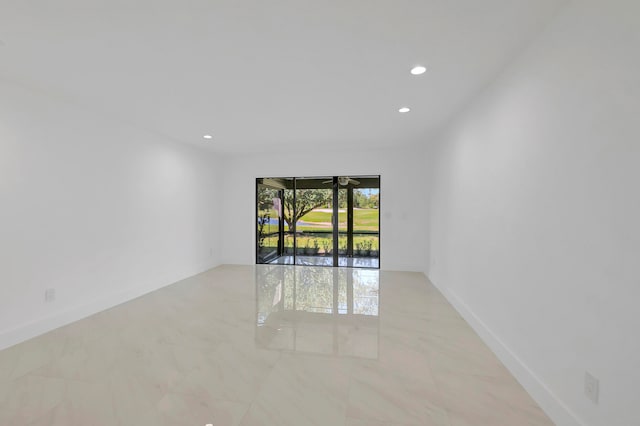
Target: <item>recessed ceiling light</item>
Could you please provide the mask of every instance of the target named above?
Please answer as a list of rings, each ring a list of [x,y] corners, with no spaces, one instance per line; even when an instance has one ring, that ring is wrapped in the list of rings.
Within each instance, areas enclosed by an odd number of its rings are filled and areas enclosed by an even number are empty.
[[[410,108],[406,107],[402,107],[397,110],[401,113],[406,113],[410,111]]]
[[[426,67],[418,65],[418,66],[413,67],[410,72],[411,72],[412,75],[420,75],[426,72]]]
[[[211,135],[207,134],[202,137],[205,139],[211,139],[214,137]]]

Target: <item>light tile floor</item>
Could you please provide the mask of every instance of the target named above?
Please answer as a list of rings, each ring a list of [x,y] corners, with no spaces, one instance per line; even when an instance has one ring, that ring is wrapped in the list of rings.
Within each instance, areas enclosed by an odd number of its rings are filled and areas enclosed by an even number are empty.
[[[552,425],[547,417],[442,296],[421,274],[357,269],[261,265],[255,266],[222,266],[0,352],[0,426],[172,425],[187,426],[267,425],[378,426],[382,425],[493,426]]]

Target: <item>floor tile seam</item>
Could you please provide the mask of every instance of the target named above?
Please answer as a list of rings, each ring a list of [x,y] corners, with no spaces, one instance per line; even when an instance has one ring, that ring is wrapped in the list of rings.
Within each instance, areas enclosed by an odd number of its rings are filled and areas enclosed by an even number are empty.
[[[269,378],[274,372],[276,366],[282,358],[282,353],[279,352],[276,360],[271,366],[269,371],[261,381],[252,398],[248,406],[240,420],[238,424],[241,425],[251,410],[252,407],[256,404],[256,400],[262,391],[265,384]]]
[[[375,420],[377,424],[378,423],[383,426],[425,426],[423,425],[414,423],[410,423],[400,422],[401,423],[395,422],[387,422],[383,420]],[[345,423],[346,425],[346,421],[350,420],[363,421],[370,421],[370,419],[357,417],[353,416],[346,416],[346,420]]]
[[[45,412],[40,416],[29,422],[29,424],[33,424],[43,419],[59,407],[66,403],[70,403],[72,402],[67,399],[62,399],[59,403]]]
[[[101,381],[97,380],[86,380],[74,378],[67,377],[60,375],[49,374],[35,373],[30,373],[29,376],[42,378],[49,379],[53,379],[62,380],[66,382],[70,382],[86,384],[98,384],[105,383]]]
[[[429,372],[430,378],[435,387],[435,390],[440,403],[442,403],[445,401],[444,394],[442,391],[441,385],[439,384],[433,369],[432,361],[425,353],[425,358]],[[450,426],[452,425],[451,419],[448,408],[442,404],[438,404],[445,414],[447,422]]]
[[[207,398],[206,401],[208,403],[214,402],[223,403],[229,403],[243,405],[250,405],[245,401],[240,401],[227,398],[228,399],[218,398]],[[181,393],[177,392],[168,391],[163,397],[164,398],[171,395],[177,396],[188,397],[192,397],[195,395]],[[188,411],[189,416],[193,422],[192,424],[197,425],[198,419],[192,411]],[[159,412],[158,408],[156,406],[153,411],[162,416],[163,414]],[[210,408],[208,404],[206,408]]]
[[[443,413],[445,417],[446,425],[441,426],[451,426],[451,422],[448,411],[442,406],[431,403],[428,408],[429,412],[433,412],[438,411]],[[422,426],[424,424],[422,422],[418,423],[410,422],[409,423],[403,422],[398,423],[394,422],[389,422],[385,420],[377,419],[374,421],[380,422],[386,424],[390,423],[394,425],[418,426]],[[347,414],[347,418],[357,419],[355,420],[369,421],[370,418],[354,415],[348,416]],[[411,410],[411,414],[409,415],[413,418],[416,418],[415,410]]]
[[[443,368],[437,368],[434,374],[434,380],[436,375],[441,375],[445,374],[450,375],[458,375],[478,379],[493,379],[501,381],[507,379],[514,379],[508,372],[503,375],[490,374],[467,372],[461,371],[446,367]]]
[[[246,400],[234,398],[210,397],[206,398],[206,402],[230,403],[242,405],[247,405],[251,403]],[[189,397],[195,397],[195,395],[187,392],[171,391],[167,391],[165,396],[170,395],[182,396]]]
[[[57,408],[63,404],[70,402],[66,397],[68,388],[65,380],[65,390],[64,395],[59,402],[52,407],[46,410],[42,413],[30,421],[29,424],[36,422],[46,417],[50,413]],[[13,409],[12,411],[14,415],[20,412],[24,408]],[[41,410],[40,406],[37,410]],[[40,405],[43,403],[40,401]]]
[[[488,394],[494,404],[505,405],[509,407],[511,412],[513,412],[514,408],[511,403],[503,398],[501,398],[497,395],[493,393],[484,391],[481,391],[485,394]],[[463,413],[465,410],[460,410],[450,406],[448,406],[444,409],[449,413]],[[440,382],[446,382],[446,380],[441,380],[440,378],[436,378],[436,386],[441,388]],[[462,376],[472,377],[472,375],[465,374],[459,373],[452,373],[454,374]],[[530,407],[538,407],[534,404]],[[515,411],[522,411],[520,408]]]
[[[51,379],[57,379],[64,380],[64,378],[58,377],[49,376],[35,373],[36,370],[43,368],[47,364],[40,366],[26,372],[18,376],[14,377],[10,377],[8,380],[11,382],[13,382],[27,378],[28,376],[44,378]]]
[[[207,401],[211,401],[228,402],[239,404],[249,404],[252,402],[245,399],[230,397],[225,398],[215,397],[211,398],[206,398]],[[170,394],[178,395],[188,397],[197,397],[198,395],[192,392],[175,390],[168,390],[166,393],[167,395]]]
[[[439,381],[444,383],[448,381],[437,376],[447,375],[450,376],[457,376],[461,378],[471,378],[479,380],[482,380],[483,384],[486,381],[482,379],[495,379],[499,385],[504,386],[511,386],[512,384],[527,395],[528,395],[524,389],[514,377],[508,372],[503,375],[485,374],[481,374],[459,371],[455,371],[448,369],[442,371],[438,371],[434,372],[434,380]],[[503,381],[506,379],[513,383],[507,383]]]

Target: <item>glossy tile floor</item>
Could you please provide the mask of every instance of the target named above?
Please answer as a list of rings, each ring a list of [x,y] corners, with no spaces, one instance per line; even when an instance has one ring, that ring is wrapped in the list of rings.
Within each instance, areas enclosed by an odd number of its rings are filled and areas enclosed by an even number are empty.
[[[552,425],[550,421],[436,289],[421,274],[358,269],[263,265],[255,266],[222,266],[0,352],[0,425],[83,425],[190,425],[357,426],[404,425],[491,426]]]

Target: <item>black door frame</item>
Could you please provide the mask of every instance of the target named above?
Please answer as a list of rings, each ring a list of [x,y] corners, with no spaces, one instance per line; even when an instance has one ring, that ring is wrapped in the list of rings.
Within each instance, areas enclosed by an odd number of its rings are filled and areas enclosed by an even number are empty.
[[[284,207],[284,191],[289,188],[280,188],[263,183],[264,179],[286,179],[292,181],[293,200],[294,218],[297,207],[297,179],[326,179],[326,176],[313,176],[311,177],[290,177],[256,178],[256,192],[255,197],[257,219],[259,210],[258,193],[260,185],[278,190],[281,203],[282,215],[279,222],[279,238],[277,256],[271,261],[284,255]],[[340,235],[339,226],[339,176],[332,176],[332,228],[333,248],[332,265],[316,265],[328,267],[339,267],[339,239]],[[354,234],[353,211],[353,185],[348,185],[343,189],[347,189],[347,257],[353,257],[353,238]],[[381,204],[381,175],[350,175],[353,179],[376,178],[378,182],[378,253],[378,268],[366,267],[358,267],[365,269],[381,269],[382,225]],[[293,223],[291,231],[293,236],[293,265],[297,265],[297,223]],[[256,259],[256,264],[259,264],[259,256],[258,231],[257,225],[255,229]]]

